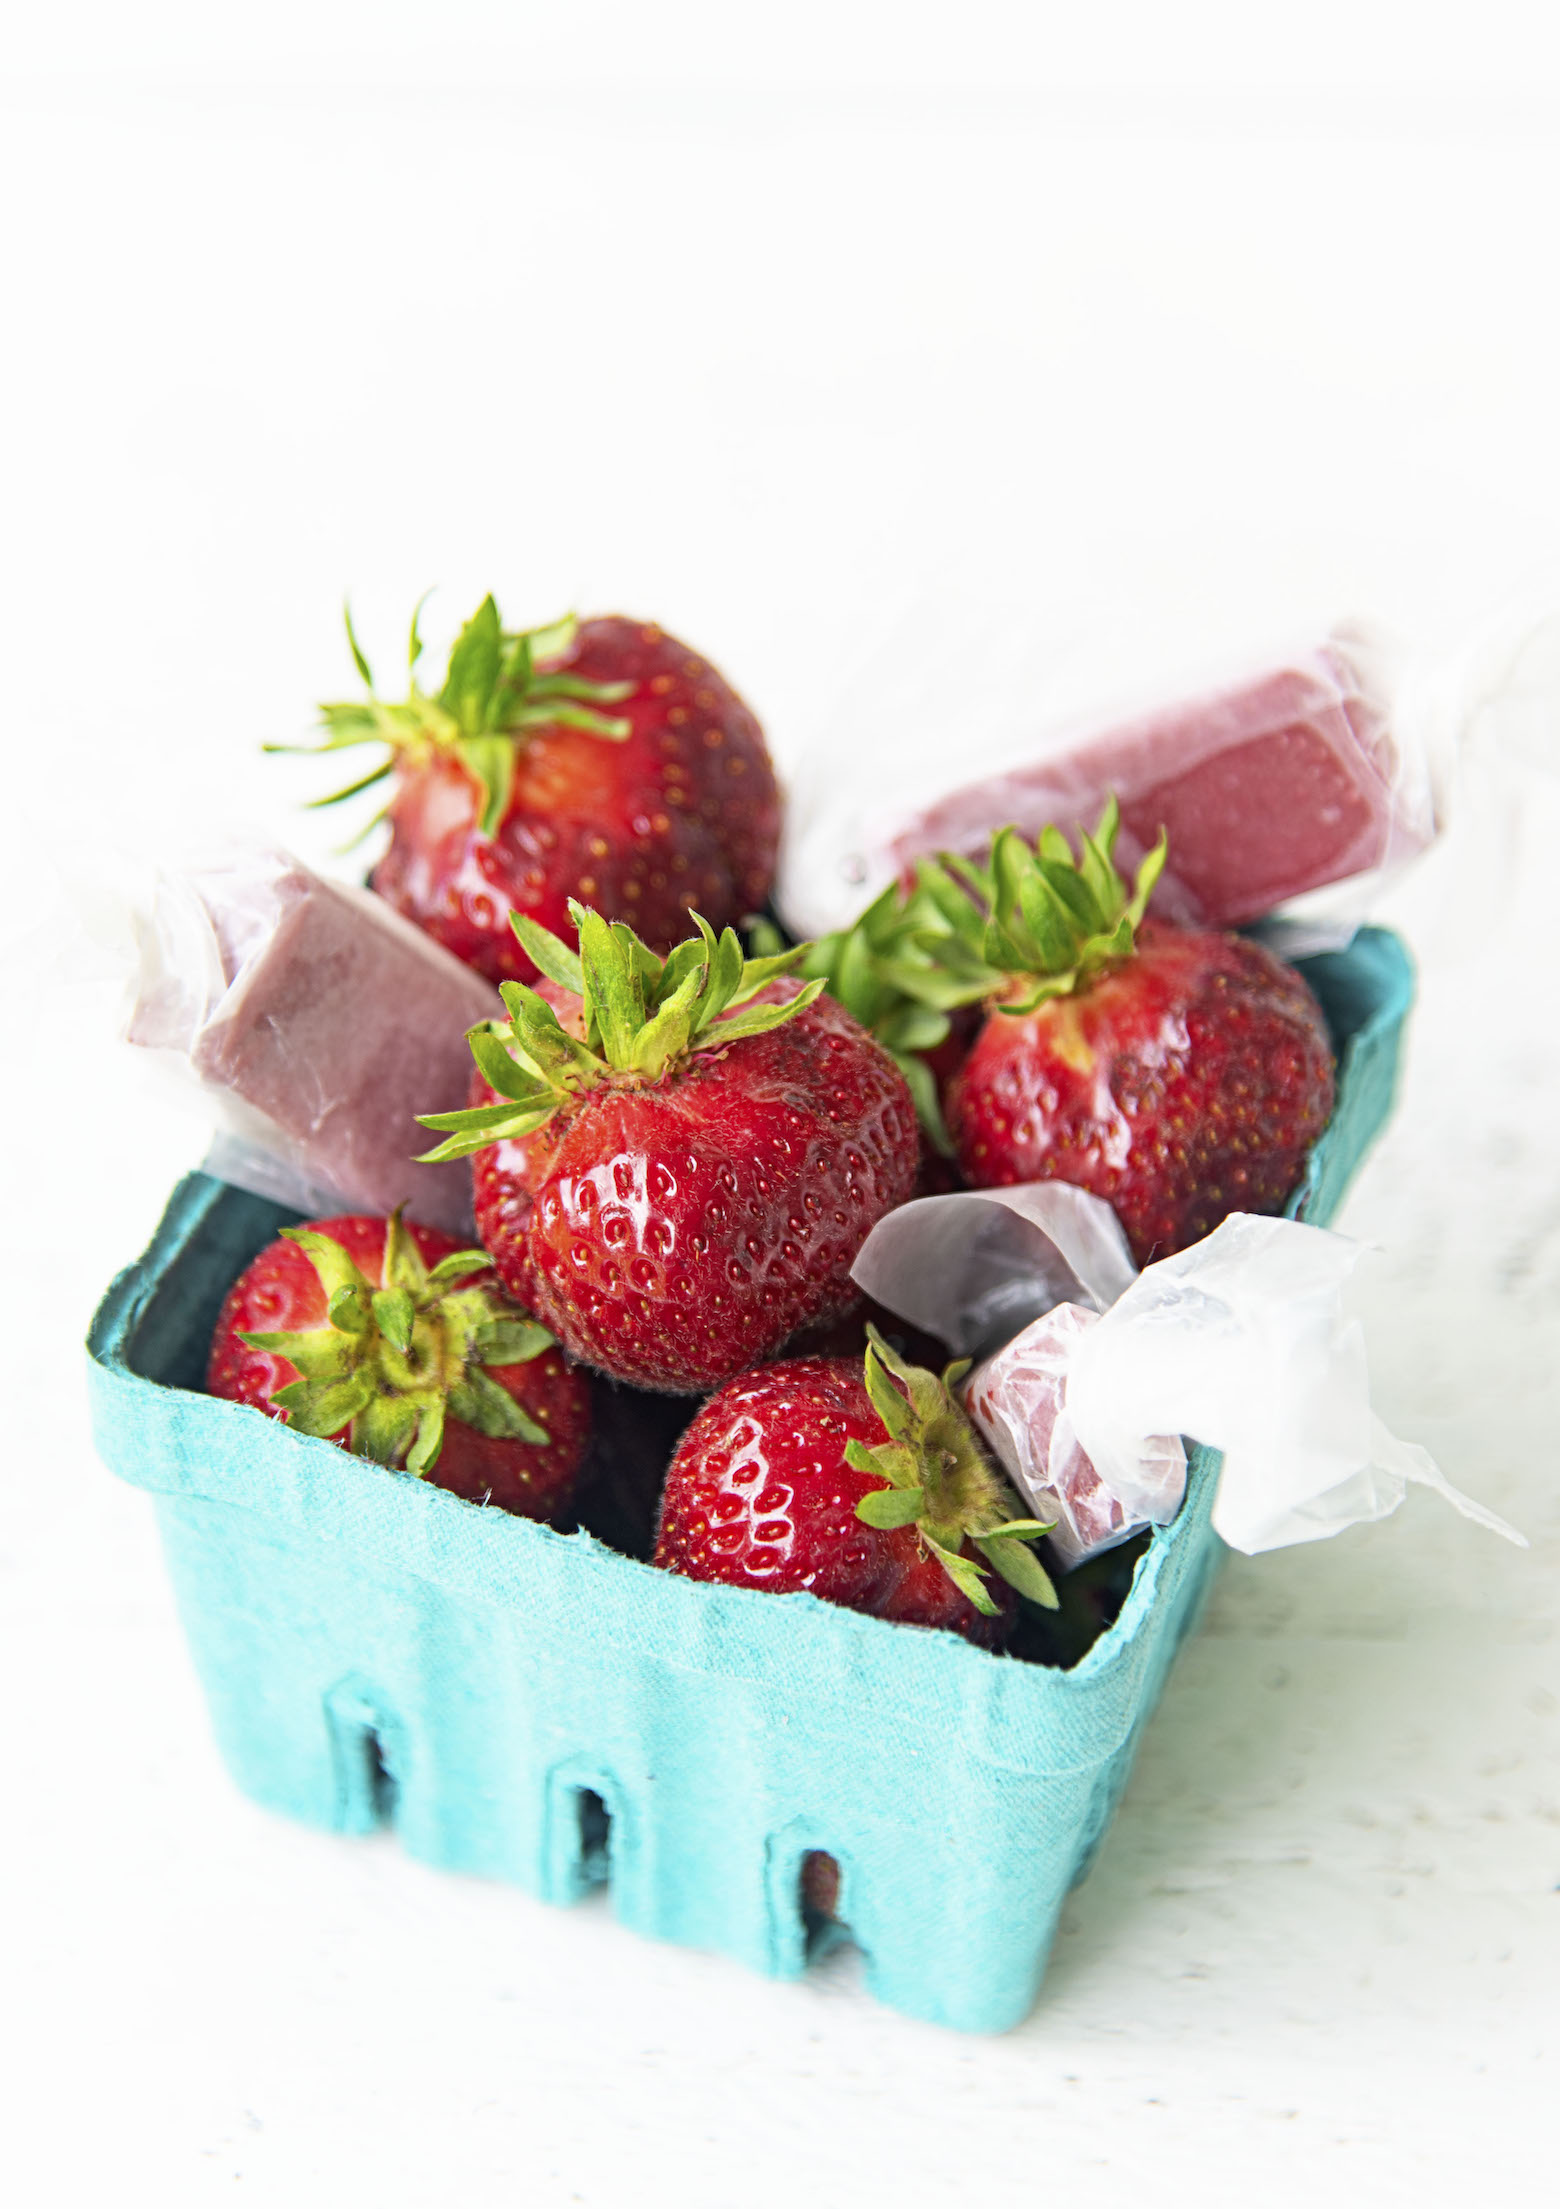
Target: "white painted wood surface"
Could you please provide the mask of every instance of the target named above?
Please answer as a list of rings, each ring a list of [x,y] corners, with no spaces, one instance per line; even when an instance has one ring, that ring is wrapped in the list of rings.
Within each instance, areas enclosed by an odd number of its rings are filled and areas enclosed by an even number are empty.
[[[102,960],[61,921],[135,849],[256,823],[321,858],[334,830],[294,809],[317,779],[258,753],[348,680],[336,609],[343,586],[387,661],[423,587],[449,625],[492,583],[516,616],[619,603],[687,630],[753,698],[788,765],[837,720],[863,646],[948,596],[1039,606],[1061,697],[1112,696],[1144,672],[1359,609],[1435,655],[1553,558],[1560,475],[1553,211],[1560,182],[1558,71],[1527,10],[1334,11],[1248,35],[1245,10],[1141,11],[1049,43],[1029,10],[831,12],[737,34],[726,11],[563,14],[464,7],[429,32],[410,11],[284,10],[264,28],[171,8],[32,26],[3,102],[6,770],[3,792],[8,1413],[0,1613],[8,1810],[0,1826],[7,2022],[0,2166],[12,2198],[730,2205],[1015,2199],[1543,2203],[1551,2196],[1560,1976],[1560,1042],[1550,885],[1560,828],[1560,730],[1471,752],[1454,836],[1390,902],[1425,965],[1401,1112],[1343,1223],[1380,1247],[1363,1294],[1381,1411],[1533,1539],[1519,1556],[1420,1495],[1384,1527],[1227,1568],[1204,1633],[1184,1654],[1098,1868],[1072,1901],[1042,2008],[1007,2041],[957,2042],[877,2010],[843,1958],[795,1988],[634,1940],[595,1905],[569,1915],[276,1823],[238,1799],[218,1767],[161,1574],[149,1508],[98,1468],[85,1433],[77,1343],[107,1275],[136,1252],[200,1137],[106,1054]]]

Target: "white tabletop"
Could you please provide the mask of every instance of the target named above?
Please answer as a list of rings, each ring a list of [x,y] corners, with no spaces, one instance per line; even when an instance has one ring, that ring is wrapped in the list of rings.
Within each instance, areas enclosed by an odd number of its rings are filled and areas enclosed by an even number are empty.
[[[592,9],[588,56],[552,12],[449,10],[436,41],[406,12],[284,9],[265,38],[174,7],[30,29],[0,134],[7,235],[4,892],[8,1422],[0,1576],[9,1812],[0,1827],[7,2021],[0,2168],[16,2201],[676,2202],[688,2209],[1149,2192],[1213,2203],[1548,2201],[1560,2015],[1560,1357],[1560,1006],[1546,893],[1560,833],[1560,729],[1540,720],[1473,743],[1449,840],[1387,903],[1424,968],[1401,1107],[1342,1224],[1375,1245],[1364,1297],[1378,1408],[1533,1540],[1519,1554],[1417,1494],[1392,1523],[1226,1568],[1202,1634],[1182,1655],[1097,1868],[1070,1902],[1040,2008],[1009,2038],[965,2041],[880,2010],[845,1955],[791,1987],[626,1934],[601,1902],[568,1912],[278,1822],[240,1799],[219,1767],[162,1574],[149,1505],[100,1469],[85,1430],[79,1343],[97,1293],[141,1245],[202,1135],[130,1075],[105,1038],[109,935],[89,896],[139,851],[249,824],[324,858],[334,829],[295,809],[319,779],[257,746],[306,736],[312,701],[351,688],[336,610],[345,587],[385,659],[427,583],[445,633],[491,584],[516,617],[619,604],[690,634],[752,697],[788,770],[847,735],[862,681],[951,606],[1036,622],[1059,710],[1349,611],[1392,622],[1423,666],[1541,576],[1560,503],[1552,217],[1560,175],[1554,57],[1522,52],[1510,8],[1401,37],[1324,7],[1295,66],[1209,9],[1174,50],[1144,9],[1111,41],[1002,46],[1028,11],[969,8],[954,62],[928,10],[888,32],[805,9],[743,46],[726,11]]]

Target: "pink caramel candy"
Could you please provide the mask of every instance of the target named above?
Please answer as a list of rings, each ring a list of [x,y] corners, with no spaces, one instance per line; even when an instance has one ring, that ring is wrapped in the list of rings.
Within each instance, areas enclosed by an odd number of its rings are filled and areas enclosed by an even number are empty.
[[[1362,639],[1339,632],[1261,675],[1156,711],[1076,742],[1040,762],[961,787],[919,815],[897,834],[889,850],[898,869],[940,849],[982,857],[991,832],[1011,822],[1032,840],[1048,822],[1070,833],[1094,827],[1112,791],[1123,816],[1115,861],[1128,876],[1164,828],[1170,857],[1152,903],[1165,917],[1190,925],[1236,927],[1310,890],[1407,859],[1426,847],[1436,831],[1426,777],[1401,749],[1390,725],[1388,692]]]
[[[321,879],[284,854],[264,851],[164,881],[142,941],[142,978],[128,1038],[184,1057],[232,1133],[276,1159],[309,1187],[320,1185],[354,1209],[383,1213],[404,1202],[411,1217],[460,1235],[470,1228],[469,1170],[462,1161],[433,1167],[413,1162],[434,1141],[414,1115],[464,1106],[472,1070],[465,1030],[504,1011],[490,985],[367,891]]]
[[[1073,1303],[1061,1303],[1033,1323],[972,1373],[963,1390],[965,1406],[1038,1519],[1056,1522],[1048,1539],[1056,1560],[1064,1571],[1121,1543],[1145,1524],[1167,1524],[1180,1506],[1187,1465],[1182,1445],[1176,1437],[1154,1437],[1145,1448],[1143,1490],[1127,1498],[1111,1492],[1079,1445],[1066,1410],[1066,1376],[1079,1336],[1098,1324],[1100,1315]]]

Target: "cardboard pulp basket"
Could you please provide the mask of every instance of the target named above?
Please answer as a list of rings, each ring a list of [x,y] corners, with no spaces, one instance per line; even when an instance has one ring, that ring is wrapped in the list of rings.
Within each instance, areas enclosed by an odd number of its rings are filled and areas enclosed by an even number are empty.
[[[109,1289],[88,1339],[97,1444],[113,1471],[153,1494],[175,1592],[223,1754],[239,1786],[264,1806],[347,1835],[390,1822],[411,1854],[437,1866],[505,1879],[558,1903],[609,1880],[616,1915],[639,1932],[731,1955],[776,1978],[801,1974],[810,1953],[800,1874],[809,1851],[828,1851],[841,1867],[836,1916],[862,1951],[871,1991],[904,2013],[977,2032],[1014,2027],[1033,2005],[1064,1897],[1090,1865],[1179,1642],[1194,1621],[1222,1551],[1208,1521],[1219,1461],[1195,1449],[1183,1510],[1143,1551],[1118,1620],[1070,1671],[991,1655],[950,1633],[893,1625],[815,1600],[692,1583],[574,1535],[472,1504],[200,1391],[209,1337],[228,1284],[294,1214],[197,1173],[177,1187],[148,1252]],[[1290,1212],[1324,1224],[1389,1111],[1413,975],[1391,934],[1364,929],[1347,950],[1301,962],[1327,1013],[1340,1056],[1337,1107]]]

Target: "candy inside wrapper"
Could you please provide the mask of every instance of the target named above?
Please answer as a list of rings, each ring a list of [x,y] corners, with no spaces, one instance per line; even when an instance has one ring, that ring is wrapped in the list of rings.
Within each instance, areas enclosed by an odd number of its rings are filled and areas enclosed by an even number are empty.
[[[1102,1323],[1098,1313],[1064,1302],[1026,1328],[1010,1345],[975,1370],[965,1387],[966,1407],[1038,1518],[1053,1522],[1049,1541],[1064,1570],[1123,1542],[1144,1525],[1169,1523],[1183,1499],[1187,1468],[1184,1448],[1177,1435],[1147,1436],[1130,1467],[1118,1468],[1115,1483],[1108,1482],[1081,1447],[1067,1401],[1067,1377],[1083,1337]]]
[[[853,1276],[869,1295],[981,1362],[965,1384],[966,1405],[1037,1516],[1057,1522],[1049,1541],[1063,1570],[1175,1515],[1185,1491],[1184,1435],[1224,1452],[1212,1523],[1224,1541],[1248,1554],[1326,1537],[1396,1510],[1410,1481],[1430,1486],[1472,1520],[1520,1544],[1524,1537],[1452,1487],[1423,1447],[1396,1439],[1371,1409],[1363,1332],[1344,1312],[1343,1288],[1361,1252],[1348,1238],[1291,1221],[1235,1213],[1200,1244],[1133,1275],[1113,1212],[1100,1199],[1058,1183],[921,1199],[883,1220],[861,1249]],[[994,1347],[993,1325],[1016,1317],[1018,1331]],[[1013,1224],[994,1233],[991,1214],[1003,1209]]]
[[[465,1032],[478,1021],[502,1017],[502,1003],[488,984],[367,891],[322,879],[279,850],[238,848],[202,867],[160,876],[154,901],[135,920],[140,963],[127,1038],[162,1054],[198,1083],[219,1130],[207,1167],[225,1179],[318,1216],[347,1210],[384,1213],[403,1202],[410,1216],[458,1236],[470,1232],[470,1173],[459,1163],[431,1166],[414,1162],[431,1142],[415,1115],[464,1106],[472,1069]]]
[[[1183,924],[1222,927],[1244,924],[1303,900],[1291,917],[1313,949],[1346,941],[1382,881],[1428,846],[1437,829],[1427,757],[1413,718],[1398,711],[1401,680],[1384,643],[1361,624],[1345,624],[1257,667],[1236,670],[1123,713],[1050,721],[1040,670],[1011,674],[1007,693],[923,702],[896,718],[891,741],[897,770],[887,791],[878,775],[853,799],[839,746],[820,750],[821,800],[808,809],[806,775],[777,890],[780,908],[796,931],[810,936],[846,924],[870,897],[924,855],[947,851],[983,858],[993,832],[1011,823],[1032,840],[1048,822],[1071,834],[1093,829],[1112,793],[1122,814],[1116,861],[1129,876],[1164,829],[1170,853],[1153,898],[1155,911]],[[869,731],[854,730],[851,751],[864,762],[886,756]],[[978,776],[948,788],[949,760]]]

